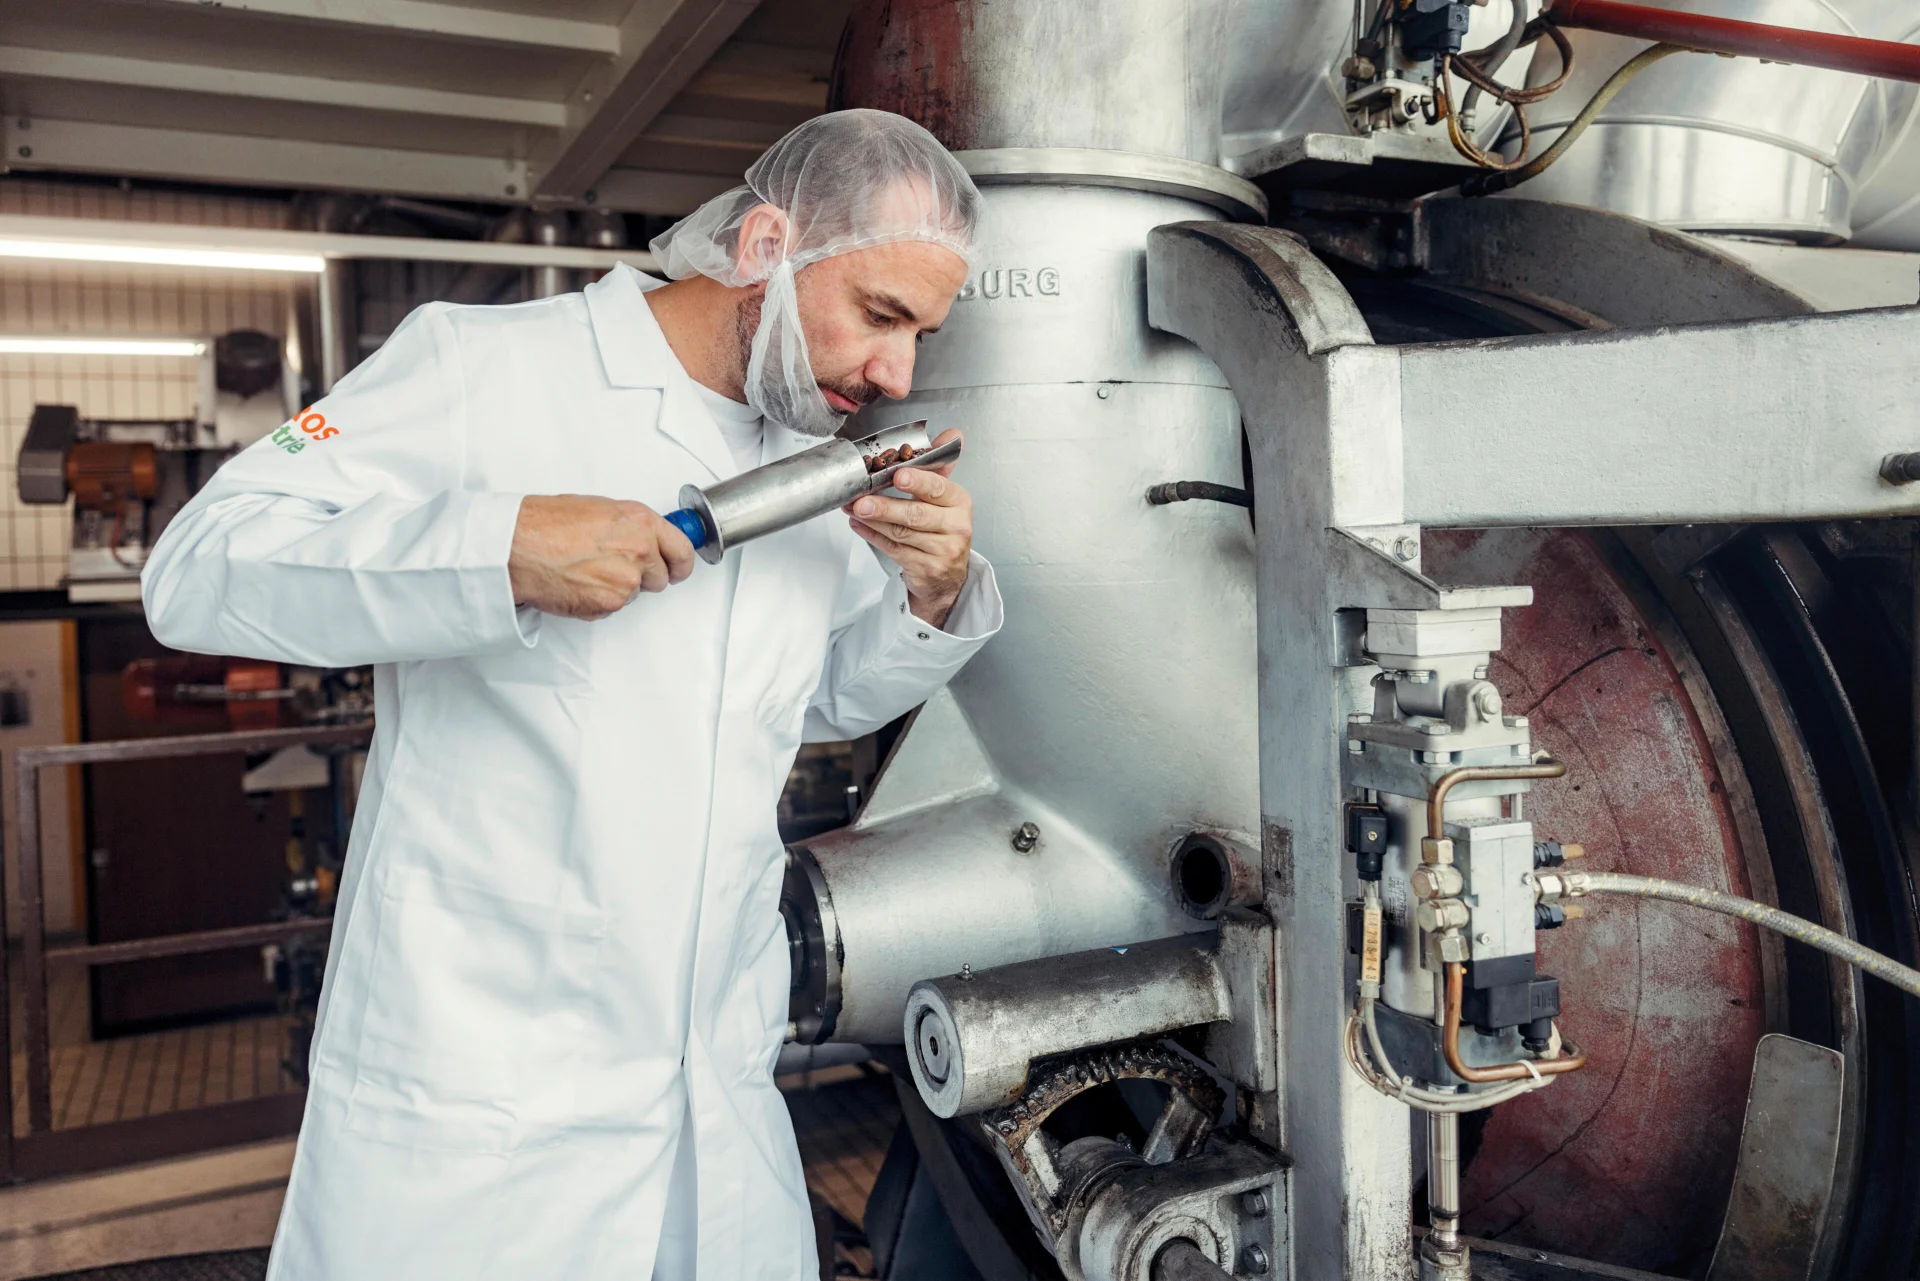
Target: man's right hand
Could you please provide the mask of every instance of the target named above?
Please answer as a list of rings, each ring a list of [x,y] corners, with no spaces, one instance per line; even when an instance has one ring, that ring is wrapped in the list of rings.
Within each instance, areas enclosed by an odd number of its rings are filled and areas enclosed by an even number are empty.
[[[689,540],[665,518],[643,504],[599,497],[564,495],[527,497],[521,503],[508,565],[515,603],[551,614],[590,620],[604,618],[629,604],[640,592],[657,592],[685,579],[693,569],[696,554]]]

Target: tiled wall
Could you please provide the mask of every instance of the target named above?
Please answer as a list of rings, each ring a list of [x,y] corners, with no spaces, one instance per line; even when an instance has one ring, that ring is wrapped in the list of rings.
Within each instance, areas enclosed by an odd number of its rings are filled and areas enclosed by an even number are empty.
[[[287,278],[251,273],[37,262],[0,258],[0,335],[132,337],[203,337],[243,327],[281,335],[287,326],[290,285]],[[184,417],[196,407],[197,373],[193,358],[0,355],[0,590],[57,587],[64,570],[70,516],[67,509],[20,504],[14,474],[20,442],[35,403],[74,404],[87,417]],[[273,228],[284,225],[286,204],[276,200],[0,178],[0,213]]]

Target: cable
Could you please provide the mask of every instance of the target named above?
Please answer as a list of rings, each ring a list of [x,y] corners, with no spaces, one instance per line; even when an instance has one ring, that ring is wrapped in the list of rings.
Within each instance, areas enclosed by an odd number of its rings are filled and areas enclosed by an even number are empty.
[[[1363,998],[1347,1024],[1346,1047],[1349,1064],[1375,1090],[1418,1111],[1458,1114],[1485,1109],[1539,1089],[1552,1082],[1552,1076],[1538,1075],[1479,1093],[1465,1095],[1426,1089],[1398,1075],[1385,1051],[1379,1035],[1375,1000]]]
[[[1793,915],[1753,901],[1670,880],[1615,873],[1572,873],[1566,878],[1571,886],[1584,885],[1585,892],[1623,894],[1674,902],[1742,919],[1823,951],[1916,997],[1920,997],[1920,973],[1833,931]]]
[[[1520,47],[1528,23],[1527,12],[1528,0],[1511,0],[1512,10],[1509,30],[1493,45],[1472,56],[1489,78],[1496,76],[1507,60]],[[1471,115],[1483,90],[1475,83],[1470,88],[1462,103],[1461,113]]]
[[[1680,46],[1657,44],[1644,50],[1617,70],[1574,118],[1547,151],[1529,162],[1487,166],[1495,171],[1469,178],[1460,188],[1464,196],[1484,196],[1508,189],[1536,177],[1556,162],[1586,130],[1600,112],[1640,72],[1671,54],[1689,51]],[[1523,152],[1530,134],[1522,116]],[[1450,124],[1450,135],[1457,132],[1457,127]]]
[[[1253,506],[1253,494],[1249,490],[1203,481],[1182,481],[1152,485],[1146,492],[1147,501],[1154,505],[1164,505],[1176,502],[1195,500],[1210,500],[1248,508]]]

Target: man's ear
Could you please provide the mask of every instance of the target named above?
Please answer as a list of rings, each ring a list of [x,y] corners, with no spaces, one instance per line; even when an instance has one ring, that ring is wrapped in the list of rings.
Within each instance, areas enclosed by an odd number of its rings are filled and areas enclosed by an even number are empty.
[[[773,204],[762,203],[749,211],[742,219],[737,238],[736,266],[740,277],[747,281],[760,281],[768,277],[785,258],[790,227],[788,216]]]

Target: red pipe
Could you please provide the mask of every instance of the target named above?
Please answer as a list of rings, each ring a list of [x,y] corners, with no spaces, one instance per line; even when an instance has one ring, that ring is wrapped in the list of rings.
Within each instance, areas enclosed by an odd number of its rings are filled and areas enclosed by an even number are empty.
[[[1678,45],[1698,51],[1741,56],[1920,83],[1920,46],[1803,30],[1674,11],[1611,0],[1555,0],[1544,17],[1564,28],[1578,28]]]

